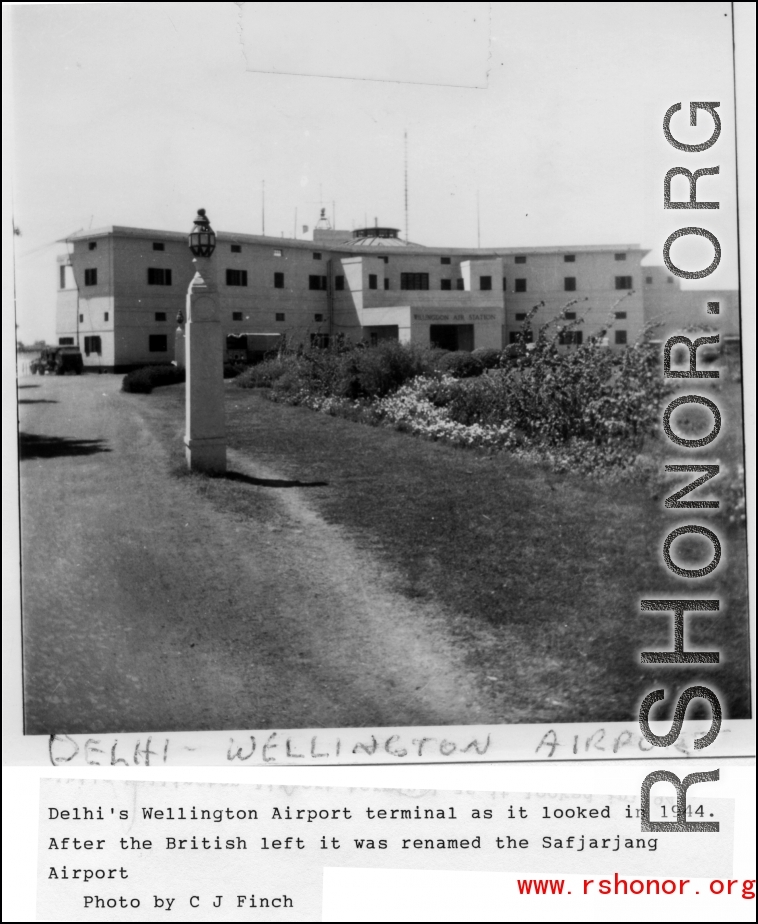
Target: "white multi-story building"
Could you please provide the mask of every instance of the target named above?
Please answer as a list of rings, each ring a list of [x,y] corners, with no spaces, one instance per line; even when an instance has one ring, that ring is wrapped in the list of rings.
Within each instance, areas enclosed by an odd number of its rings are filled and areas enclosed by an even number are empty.
[[[564,338],[573,344],[605,328],[612,318],[607,340],[611,349],[632,342],[641,332],[649,315],[647,292],[662,289],[674,308],[679,287],[659,282],[660,268],[640,265],[645,252],[637,245],[474,249],[426,247],[401,240],[396,229],[377,227],[351,231],[317,228],[311,241],[219,232],[217,236],[216,263],[228,353],[232,356],[286,333],[295,342],[326,344],[338,334],[355,340],[391,338],[449,349],[500,348],[515,339],[530,308],[541,303],[535,325],[554,319],[569,301],[577,301],[567,312],[585,320]],[[174,334],[194,269],[185,233],[114,226],[68,236],[67,253],[59,258],[57,342],[79,344],[87,367],[114,371],[173,360]]]

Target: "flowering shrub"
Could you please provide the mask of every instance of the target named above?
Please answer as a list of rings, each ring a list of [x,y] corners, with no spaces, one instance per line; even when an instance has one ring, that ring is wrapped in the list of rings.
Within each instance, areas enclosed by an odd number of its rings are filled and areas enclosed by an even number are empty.
[[[640,450],[645,437],[658,422],[657,416],[664,389],[654,349],[649,340],[650,329],[645,329],[635,343],[616,352],[605,346],[605,329],[580,344],[572,345],[571,333],[582,323],[582,318],[566,321],[566,312],[575,302],[569,302],[556,320],[541,326],[533,344],[531,321],[541,305],[534,308],[527,314],[521,334],[522,349],[516,349],[506,368],[489,382],[482,380],[476,384],[490,390],[492,394],[479,396],[484,421],[491,413],[510,420],[529,442],[551,448],[551,456],[560,448],[559,457],[585,467],[629,465]],[[469,412],[469,404],[463,403],[461,413]]]
[[[531,323],[541,304],[528,311],[518,340],[505,351],[439,352],[387,340],[373,347],[343,343],[332,349],[302,349],[263,363],[237,377],[240,387],[271,387],[271,398],[372,424],[384,424],[456,445],[506,449],[541,458],[558,468],[605,469],[633,465],[645,438],[657,423],[664,385],[646,330],[636,343],[615,352],[607,348],[604,329],[580,344],[572,334],[583,320],[566,318],[569,302],[556,319],[539,327],[535,338]]]
[[[439,394],[439,387],[454,384],[456,380],[449,376],[439,380],[420,376],[394,393],[372,402],[329,396],[313,395],[306,391],[287,397],[287,402],[304,406],[335,416],[344,417],[372,425],[388,425],[400,431],[412,433],[434,440],[439,440],[463,447],[475,447],[491,449],[503,449],[515,446],[513,427],[507,421],[496,425],[463,424],[451,418],[449,409],[434,403],[426,393]]]

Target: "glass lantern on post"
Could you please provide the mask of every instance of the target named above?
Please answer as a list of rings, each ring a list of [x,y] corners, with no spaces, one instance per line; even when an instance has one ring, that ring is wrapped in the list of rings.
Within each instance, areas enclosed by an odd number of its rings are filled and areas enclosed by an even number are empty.
[[[216,236],[207,217],[205,209],[198,209],[197,215],[194,220],[194,226],[188,237],[189,248],[195,257],[210,257],[215,250],[216,242]]]

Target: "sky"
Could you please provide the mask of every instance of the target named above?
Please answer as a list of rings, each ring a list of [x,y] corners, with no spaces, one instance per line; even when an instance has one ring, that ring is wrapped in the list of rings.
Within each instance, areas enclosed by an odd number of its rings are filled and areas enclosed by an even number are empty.
[[[638,243],[652,250],[647,262],[660,264],[662,241],[684,225],[702,225],[717,234],[723,253],[720,268],[699,286],[736,288],[735,173],[730,4],[726,3],[350,3],[155,3],[18,4],[11,9],[12,40],[11,141],[17,320],[22,341],[54,337],[57,241],[76,230],[114,225],[189,231],[196,208],[205,206],[217,231],[262,232],[262,186],[265,182],[265,233],[290,236],[315,223],[322,205],[341,229],[379,223],[404,229],[404,133],[408,136],[409,239],[426,245],[502,247]],[[664,211],[661,182],[668,168],[717,166],[720,175],[700,180],[699,197],[720,201],[720,211]],[[713,126],[705,114],[695,129],[687,125],[688,102],[718,99],[723,128],[717,145],[702,154],[681,154],[664,141],[662,115],[675,101],[683,104],[671,127],[690,143],[708,139]],[[702,238],[677,243],[673,252],[683,269],[710,263],[710,245]]]

